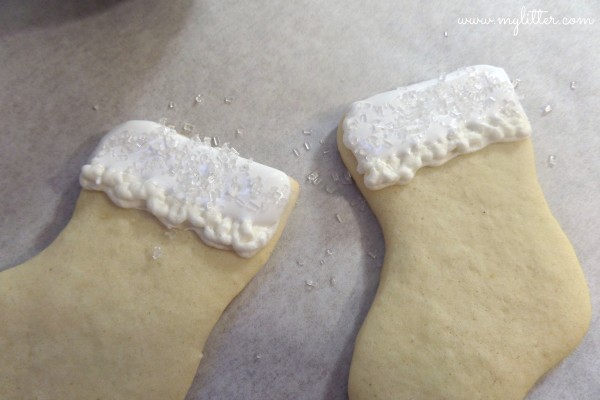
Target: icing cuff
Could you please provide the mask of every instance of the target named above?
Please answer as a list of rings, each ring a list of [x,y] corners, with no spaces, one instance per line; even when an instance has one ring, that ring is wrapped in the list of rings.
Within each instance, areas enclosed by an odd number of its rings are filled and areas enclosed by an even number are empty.
[[[397,184],[405,184],[410,182],[419,168],[426,166],[439,166],[458,155],[474,152],[492,143],[514,141],[528,137],[531,133],[531,126],[521,106],[510,80],[502,68],[482,65],[463,68],[438,78],[389,91],[352,104],[343,122],[343,143],[355,156],[358,162],[357,171],[364,175],[365,186],[374,190]]]
[[[126,208],[137,208],[149,211],[168,227],[190,229],[196,232],[205,243],[214,247],[233,250],[242,257],[251,257],[269,242],[276,230],[281,216],[290,197],[291,187],[289,179],[283,172],[241,157],[236,150],[226,144],[221,147],[211,147],[209,138],[202,139],[197,136],[190,139],[165,126],[149,121],[129,121],[113,129],[102,140],[87,165],[83,166],[80,176],[80,184],[86,189],[104,191],[116,205]]]

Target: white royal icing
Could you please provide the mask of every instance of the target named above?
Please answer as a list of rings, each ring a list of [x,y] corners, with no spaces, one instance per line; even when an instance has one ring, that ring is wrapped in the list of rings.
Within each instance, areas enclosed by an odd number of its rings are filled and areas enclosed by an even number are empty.
[[[104,191],[119,207],[144,209],[152,213],[167,227],[190,229],[196,232],[205,243],[218,248],[232,249],[241,256],[250,257],[267,244],[276,230],[281,216],[290,197],[291,189],[289,178],[283,172],[241,157],[236,150],[225,144],[221,147],[211,147],[209,138],[201,139],[197,136],[190,139],[163,125],[147,121],[129,121],[113,129],[102,140],[87,165],[83,166],[80,176],[80,184],[87,189]]]
[[[531,127],[508,76],[502,68],[480,65],[463,68],[438,78],[389,91],[352,104],[343,123],[343,143],[355,156],[358,162],[357,172],[364,174],[364,183],[370,189],[374,190],[397,184],[406,184],[412,179],[419,168],[426,166],[439,166],[458,155],[474,152],[492,143],[514,141],[528,137],[531,133]]]

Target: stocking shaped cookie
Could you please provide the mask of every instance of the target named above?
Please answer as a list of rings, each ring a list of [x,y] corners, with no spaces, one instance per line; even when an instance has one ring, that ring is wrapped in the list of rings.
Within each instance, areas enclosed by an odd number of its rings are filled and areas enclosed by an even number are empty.
[[[71,220],[52,245],[26,263],[0,273],[0,399],[175,399],[184,397],[194,376],[209,332],[227,305],[265,263],[280,235],[297,196],[297,184],[282,172],[240,157],[236,151],[226,145],[217,149],[199,138],[189,139],[162,125],[145,121],[129,121],[105,135],[89,164],[83,167],[80,178],[83,188]]]
[[[511,400],[524,398],[537,379],[571,352],[584,336],[590,320],[590,300],[585,280],[571,245],[550,212],[536,178],[529,123],[504,70],[486,65],[464,68],[443,77],[387,92],[353,104],[338,131],[338,146],[343,159],[381,225],[385,239],[386,252],[377,294],[358,336],[351,366],[349,390],[350,400],[393,399],[494,399]]]

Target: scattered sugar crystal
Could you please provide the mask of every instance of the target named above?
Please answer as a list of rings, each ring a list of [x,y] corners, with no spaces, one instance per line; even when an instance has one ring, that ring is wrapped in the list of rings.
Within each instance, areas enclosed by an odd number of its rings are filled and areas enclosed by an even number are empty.
[[[233,100],[233,98],[229,97],[225,97],[224,99],[224,103],[228,105],[232,104]]]
[[[332,274],[329,279],[329,283],[331,287],[334,287],[336,282],[335,278]]]
[[[346,170],[343,175],[342,183],[345,184],[352,184],[352,177],[350,172]]]
[[[575,90],[577,87],[577,82],[575,81],[571,81],[570,84],[570,88],[571,90]]]
[[[195,103],[199,104],[200,103],[203,101],[203,95],[201,94],[197,94],[194,99]]]
[[[552,106],[549,104],[547,104],[547,105],[543,107],[542,112],[542,116],[548,115],[552,110]]]
[[[312,133],[312,129],[305,129],[301,132],[305,135],[311,135]]]
[[[326,249],[326,253],[329,257],[330,256],[334,253],[332,249]]]
[[[260,354],[256,354],[255,357],[256,360],[260,360],[261,359],[261,355]]]
[[[313,288],[317,285],[316,284],[313,280],[308,279],[306,280],[305,281],[305,285],[309,288]]]
[[[218,137],[214,136],[213,138],[212,136],[212,140],[211,143],[213,147],[219,147],[220,142]]]
[[[336,220],[340,223],[344,222],[343,221],[343,220],[340,214],[338,213],[335,214]]]
[[[313,171],[307,176],[307,180],[312,183],[314,184],[318,184],[316,182],[319,180],[320,183],[320,176],[318,172],[317,171]]]
[[[188,122],[184,123],[182,128],[185,133],[187,134],[191,134],[193,131],[195,127],[190,123],[186,123]]]
[[[295,147],[292,151],[295,156],[298,157],[300,156],[300,153]]]
[[[547,163],[548,167],[553,168],[556,164],[556,156],[554,155],[549,155],[547,161]]]
[[[307,263],[303,260],[297,260],[296,262],[298,266],[303,266]]]
[[[330,194],[331,194],[335,193],[338,189],[338,187],[336,183],[330,183],[326,188],[325,190]]]
[[[320,260],[320,265],[324,265],[325,264],[325,260],[323,259]]]
[[[175,103],[171,101],[168,104],[168,108],[170,109],[174,109],[175,107]]]
[[[304,147],[306,151],[309,151],[311,148],[311,146],[309,142],[304,142]]]
[[[446,30],[444,33],[444,37],[447,38],[448,37],[448,33]]]
[[[163,252],[161,247],[159,246],[155,246],[153,247],[152,256],[153,260],[157,260],[162,257]]]
[[[258,203],[252,200],[250,200],[247,204],[247,208],[252,211],[255,212],[261,209],[261,204]]]
[[[238,128],[235,130],[235,134],[238,136],[242,136],[243,134],[244,133],[242,128]]]
[[[367,254],[372,258],[375,259],[377,258],[377,254],[371,251],[370,250]]]
[[[95,104],[97,105],[95,105],[92,107],[94,111],[98,111],[100,107],[98,106],[100,105]]]
[[[512,83],[514,89],[518,89],[517,88],[519,85],[521,81],[520,79],[516,78],[514,79],[513,79],[511,83]]]

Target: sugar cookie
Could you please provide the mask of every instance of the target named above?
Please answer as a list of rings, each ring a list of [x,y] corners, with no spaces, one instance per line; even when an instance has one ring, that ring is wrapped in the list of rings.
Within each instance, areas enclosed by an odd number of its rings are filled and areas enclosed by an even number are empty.
[[[536,177],[532,145],[529,136],[531,128],[507,75],[502,69],[488,66],[468,67],[433,80],[383,93],[353,104],[338,130],[338,146],[343,159],[382,227],[387,247],[378,291],[357,339],[350,372],[349,392],[351,400],[392,399],[522,399],[541,376],[571,352],[584,336],[590,320],[590,302],[587,286],[572,247],[549,210]]]
[[[264,264],[275,246],[297,197],[298,184],[282,172],[242,158],[228,146],[214,148],[198,138],[189,139],[161,125],[145,121],[130,121],[116,128],[105,136],[88,165],[83,167],[80,180],[86,189],[80,195],[72,219],[50,247],[26,263],[0,273],[0,398],[7,399],[172,399],[184,397],[195,374],[205,341],[223,310]]]

